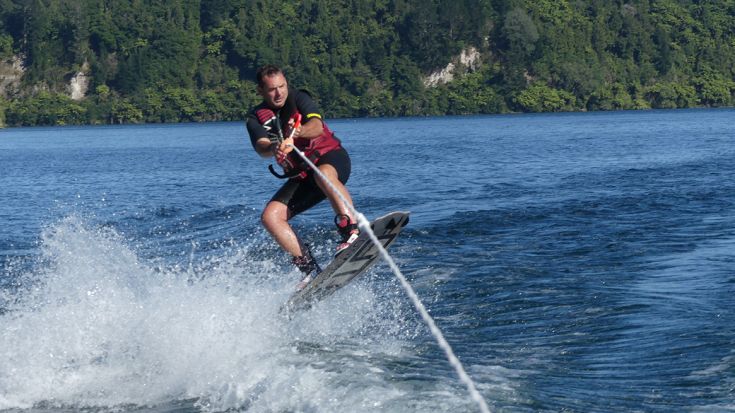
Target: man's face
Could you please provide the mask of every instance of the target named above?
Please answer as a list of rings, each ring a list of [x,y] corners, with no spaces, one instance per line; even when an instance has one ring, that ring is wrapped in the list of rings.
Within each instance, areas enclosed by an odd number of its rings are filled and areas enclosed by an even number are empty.
[[[282,73],[278,73],[264,78],[263,79],[263,85],[258,87],[258,92],[263,98],[266,104],[273,109],[279,109],[283,107],[286,101],[288,94],[288,85],[286,79]]]

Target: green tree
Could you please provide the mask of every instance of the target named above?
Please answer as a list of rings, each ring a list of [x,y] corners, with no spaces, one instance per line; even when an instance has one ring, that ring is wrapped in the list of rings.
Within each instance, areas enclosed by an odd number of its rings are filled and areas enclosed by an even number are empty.
[[[514,8],[505,15],[502,28],[502,32],[505,48],[504,52],[505,60],[505,73],[504,82],[508,88],[517,90],[525,87],[527,82],[527,70],[530,65],[530,58],[536,47],[536,43],[540,36],[537,28],[534,22],[524,9],[518,8]]]
[[[552,88],[543,84],[537,83],[524,90],[517,95],[514,100],[516,104],[521,110],[529,112],[555,112],[559,111],[570,110],[574,100],[574,96],[569,92]]]
[[[137,107],[132,103],[124,99],[116,100],[111,106],[110,111],[110,119],[111,123],[121,124],[126,123],[140,123],[143,119],[143,111]]]
[[[14,126],[25,126],[46,125],[51,126],[85,124],[86,118],[86,109],[66,96],[61,94],[45,92],[42,92],[37,95],[23,100],[16,100],[11,103],[6,111],[6,116],[8,124]]]
[[[267,62],[283,66],[293,86],[310,89],[328,116],[381,116],[461,114],[514,111],[604,110],[734,105],[732,83],[735,79],[735,5],[732,0],[695,1],[515,0],[377,0],[370,3],[350,0],[258,1],[222,0],[0,0],[0,60],[24,63],[23,84],[0,91],[8,101],[5,113],[9,125],[76,123],[207,121],[242,119],[249,107],[259,101],[252,80],[257,67]],[[460,52],[470,47],[479,51],[481,65],[456,71],[450,83],[429,87],[424,86],[424,78],[457,63]],[[64,101],[71,77],[84,67],[91,80],[89,95],[81,102]]]
[[[735,81],[725,78],[722,74],[714,73],[705,73],[694,78],[695,87],[701,103],[708,106],[729,106],[733,104],[733,93],[735,90]]]
[[[694,107],[697,103],[697,96],[695,88],[689,85],[683,85],[678,82],[661,82],[653,85],[647,88],[645,95],[647,100],[650,102],[652,107],[665,109]]]

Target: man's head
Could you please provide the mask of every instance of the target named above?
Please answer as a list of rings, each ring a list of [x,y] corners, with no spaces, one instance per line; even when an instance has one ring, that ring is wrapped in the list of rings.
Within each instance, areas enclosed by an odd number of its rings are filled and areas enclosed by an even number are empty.
[[[283,107],[288,96],[288,83],[281,69],[273,65],[267,65],[259,68],[256,73],[257,87],[257,91],[263,98],[265,103],[270,107],[274,109],[279,109]]]

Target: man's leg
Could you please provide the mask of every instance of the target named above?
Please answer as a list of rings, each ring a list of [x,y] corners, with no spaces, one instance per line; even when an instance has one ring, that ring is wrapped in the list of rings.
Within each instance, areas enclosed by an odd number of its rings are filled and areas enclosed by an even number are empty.
[[[290,213],[286,205],[277,201],[269,201],[261,216],[262,223],[281,247],[293,256],[292,261],[305,276],[296,287],[297,291],[302,289],[322,270],[306,247],[302,245],[289,223]]]
[[[297,236],[288,222],[290,217],[290,213],[286,205],[278,201],[270,201],[266,206],[261,216],[261,221],[264,226],[282,248],[293,256],[297,257],[305,255],[300,242]]]
[[[329,201],[333,209],[337,215],[344,215],[350,218],[351,223],[357,223],[356,217],[352,213],[350,209],[346,207],[344,203],[333,189],[323,181],[321,177],[315,176],[317,184]],[[318,167],[320,171],[326,176],[329,181],[339,192],[351,206],[353,205],[351,197],[345,185],[340,182],[338,178],[338,171],[330,164],[323,164]]]
[[[328,185],[319,177],[315,179],[317,183],[329,200],[333,209],[336,212],[335,223],[342,238],[336,249],[337,254],[349,247],[358,237],[360,232],[357,224],[357,220],[350,208],[348,208],[342,198],[351,206],[353,205],[349,192],[342,182],[338,178],[338,173],[335,167],[326,163],[319,166],[319,170],[324,174],[332,185]],[[342,194],[341,198],[338,194]]]

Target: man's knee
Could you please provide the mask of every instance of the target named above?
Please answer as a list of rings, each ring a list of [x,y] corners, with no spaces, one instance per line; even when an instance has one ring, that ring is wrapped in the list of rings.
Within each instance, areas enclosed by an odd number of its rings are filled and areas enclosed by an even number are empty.
[[[270,202],[266,207],[261,214],[261,223],[267,227],[271,227],[279,223],[288,221],[287,207],[286,206],[276,202]]]
[[[320,171],[323,174],[328,177],[330,181],[336,180],[338,177],[338,173],[336,169],[333,165],[329,164],[323,164],[318,167]]]

